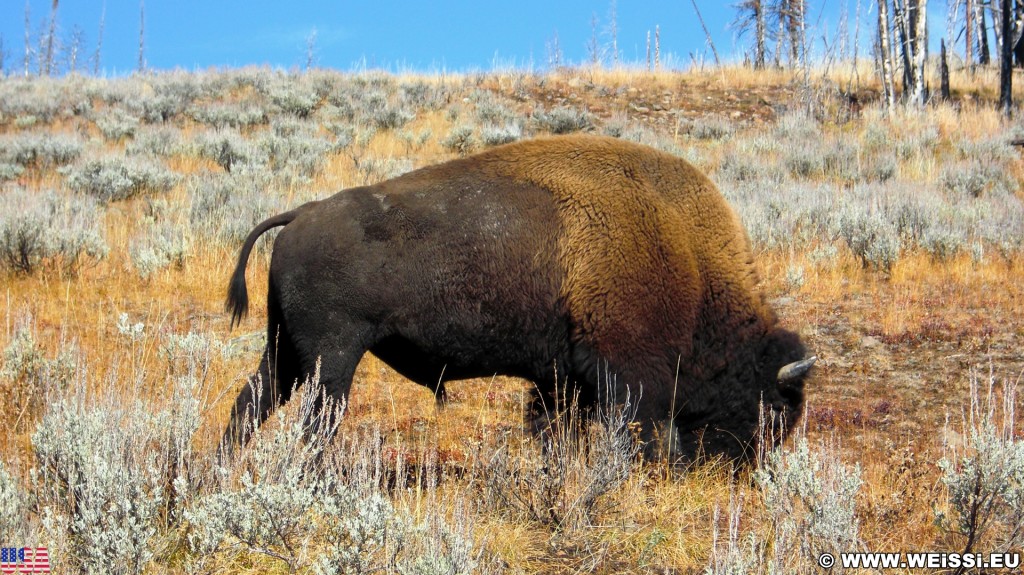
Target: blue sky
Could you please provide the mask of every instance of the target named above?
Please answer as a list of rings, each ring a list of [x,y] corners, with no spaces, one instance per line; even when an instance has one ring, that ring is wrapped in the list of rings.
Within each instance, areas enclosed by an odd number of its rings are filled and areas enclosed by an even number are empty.
[[[383,68],[395,71],[451,71],[486,70],[510,66],[544,69],[548,61],[548,47],[556,33],[565,63],[585,63],[593,15],[598,19],[599,43],[609,47],[610,0],[516,0],[512,2],[488,3],[477,0],[436,0],[432,2],[377,0],[372,2],[280,0],[146,0],[145,5],[145,57],[149,68],[188,70],[262,64],[286,69],[305,67],[308,39],[315,32],[315,65],[344,70]],[[678,66],[688,66],[693,54],[711,56],[690,0],[620,0],[615,5],[620,58],[627,62],[643,62],[647,32],[660,25],[663,57]],[[136,0],[64,0],[58,7],[58,37],[66,40],[77,27],[84,36],[85,56],[91,57],[95,51],[101,14],[105,13],[101,66],[106,75],[133,72],[138,62],[140,3]],[[749,38],[738,39],[729,25],[734,17],[733,1],[697,0],[722,59],[738,61]],[[25,0],[1,0],[0,25],[7,70],[21,70],[24,52]],[[850,13],[850,29],[857,0],[809,0],[809,22],[814,37],[834,36],[843,9]],[[33,37],[41,31],[50,13],[52,0],[29,0]],[[943,33],[944,1],[931,2],[933,32]],[[867,11],[873,0],[863,0],[862,36],[875,16]],[[861,41],[861,56],[868,54],[867,41]]]

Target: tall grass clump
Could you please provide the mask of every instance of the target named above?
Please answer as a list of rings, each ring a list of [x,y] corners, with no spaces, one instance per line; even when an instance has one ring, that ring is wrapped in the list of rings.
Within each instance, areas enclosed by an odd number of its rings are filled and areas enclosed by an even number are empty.
[[[599,409],[596,414],[583,415],[574,399],[563,412],[549,415],[549,426],[542,434],[543,446],[538,446],[534,440],[521,443],[509,441],[481,454],[482,460],[479,470],[484,499],[493,507],[501,509],[515,519],[534,521],[571,535],[592,527],[597,519],[613,508],[609,496],[625,482],[633,469],[640,447],[630,429],[630,404]]]
[[[777,449],[768,453],[763,464],[754,474],[754,478],[761,491],[773,534],[770,560],[775,573],[816,573],[818,568],[816,558],[823,553],[855,552],[861,549],[858,534],[858,520],[855,514],[855,500],[861,484],[859,464],[849,468],[834,457],[835,448],[812,451],[806,438],[799,437],[792,451]]]
[[[741,530],[742,508],[742,498],[734,493],[730,498],[727,510],[725,538],[721,536],[719,525],[721,518],[721,509],[716,505],[713,516],[714,531],[712,535],[711,552],[709,563],[703,571],[704,575],[759,575],[767,573],[768,546],[766,542],[758,538],[755,533],[748,533],[744,536]]]
[[[970,382],[970,403],[962,417],[958,430],[946,429],[945,455],[938,463],[942,473],[941,481],[948,491],[948,507],[936,508],[936,524],[949,536],[954,550],[964,553],[1002,553],[1019,550],[1024,543],[1024,441],[1016,427],[1016,383],[1008,383],[999,390],[991,372],[984,382],[972,370]]]
[[[74,272],[83,261],[103,259],[109,250],[102,234],[103,212],[95,200],[86,197],[66,196],[53,191],[31,192],[19,186],[0,191],[0,267],[23,273],[30,273],[41,267],[54,267],[65,272]]]
[[[190,567],[198,571],[213,563],[242,561],[268,565],[276,563],[292,571],[311,569],[319,573],[472,573],[481,563],[482,549],[474,542],[468,516],[457,511],[450,520],[430,505],[420,518],[398,507],[382,489],[379,473],[371,482],[358,469],[386,467],[378,444],[355,447],[353,455],[342,455],[329,443],[344,410],[324,399],[317,372],[300,386],[291,405],[277,411],[271,421],[259,426],[252,422],[253,440],[232,462],[216,469],[214,483],[185,510]],[[325,405],[325,413],[315,411],[318,405]]]

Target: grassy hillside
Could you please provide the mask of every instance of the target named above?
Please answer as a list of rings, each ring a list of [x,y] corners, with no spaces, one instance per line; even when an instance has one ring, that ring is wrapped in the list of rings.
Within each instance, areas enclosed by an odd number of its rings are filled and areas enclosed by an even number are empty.
[[[1017,386],[1024,372],[1024,161],[1009,141],[1024,134],[1024,125],[1003,120],[994,108],[995,79],[987,74],[954,78],[954,102],[886,113],[849,69],[807,83],[784,72],[729,69],[700,73],[568,70],[549,74],[502,73],[424,77],[244,69],[197,73],[172,72],[124,78],[0,78],[0,352],[0,546],[48,546],[57,572],[652,573],[816,572],[818,553],[845,551],[1019,551],[1024,543],[1024,426]],[[516,139],[579,131],[609,134],[668,150],[707,170],[740,215],[754,244],[763,285],[781,316],[821,359],[808,386],[806,413],[792,438],[754,470],[712,464],[681,473],[636,459],[629,425],[613,411],[586,425],[571,417],[545,443],[525,433],[521,424],[529,389],[523,381],[505,378],[453,383],[447,408],[437,409],[430,391],[406,381],[370,355],[362,361],[335,442],[301,441],[302,402],[294,400],[267,424],[240,460],[221,468],[212,457],[235,394],[256,367],[262,344],[269,242],[261,241],[249,264],[251,316],[232,332],[222,301],[241,240],[257,222],[303,202]]]

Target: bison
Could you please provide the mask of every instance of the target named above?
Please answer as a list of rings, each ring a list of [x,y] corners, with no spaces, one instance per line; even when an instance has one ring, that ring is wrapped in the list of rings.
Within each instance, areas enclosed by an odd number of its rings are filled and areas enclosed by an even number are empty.
[[[267,342],[257,376],[238,395],[223,442],[228,448],[249,439],[248,420],[263,421],[320,362],[320,380],[330,398],[346,398],[358,362],[368,350],[410,380],[442,392],[445,381],[499,375],[522,377],[536,385],[536,410],[548,408],[559,386],[569,384],[585,407],[608,397],[628,398],[650,457],[692,460],[700,456],[747,457],[759,436],[760,421],[775,421],[779,429],[790,428],[802,409],[804,380],[813,362],[796,334],[781,328],[760,291],[748,239],[738,219],[712,182],[685,160],[642,145],[605,137],[571,136],[516,142],[464,158],[417,170],[379,184],[348,189],[263,221],[245,239],[229,286],[227,305],[234,326],[248,311],[245,265],[255,242],[265,231],[284,225],[275,240],[269,272]]]

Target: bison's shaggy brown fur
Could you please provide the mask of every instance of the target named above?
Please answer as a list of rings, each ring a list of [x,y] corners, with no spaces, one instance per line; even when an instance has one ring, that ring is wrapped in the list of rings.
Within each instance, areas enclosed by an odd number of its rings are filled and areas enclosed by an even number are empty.
[[[323,361],[321,377],[331,396],[346,395],[357,362],[368,349],[412,380],[436,388],[445,380],[502,374],[524,377],[536,383],[541,401],[556,388],[556,375],[574,384],[587,404],[610,392],[620,399],[629,396],[650,446],[647,452],[692,458],[701,453],[748,456],[765,404],[791,424],[802,403],[803,372],[781,385],[776,379],[781,367],[804,357],[798,336],[781,328],[761,295],[748,241],[738,219],[713,184],[688,162],[650,148],[610,138],[575,136],[526,141],[499,147],[471,157],[425,168],[377,185],[351,189],[264,222],[246,239],[229,292],[229,307],[238,319],[246,310],[244,272],[248,253],[258,236],[271,227],[287,225],[276,239],[270,273],[269,348],[260,369],[269,392],[257,411],[260,420],[273,408],[272,395],[286,400],[293,382],[312,370],[318,357]],[[242,391],[227,439],[245,439],[236,415],[254,407],[252,394]]]

